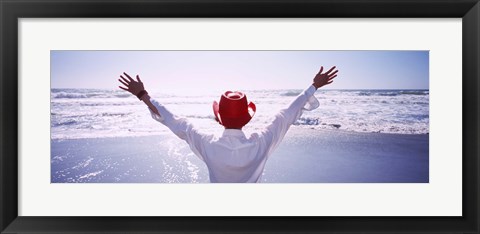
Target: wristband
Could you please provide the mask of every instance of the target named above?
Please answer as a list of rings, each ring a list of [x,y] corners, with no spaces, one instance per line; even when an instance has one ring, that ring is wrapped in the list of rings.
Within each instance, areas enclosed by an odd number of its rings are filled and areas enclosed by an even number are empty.
[[[146,94],[147,94],[149,93],[145,90],[140,91],[137,95],[136,95],[139,100],[141,100],[142,96]]]

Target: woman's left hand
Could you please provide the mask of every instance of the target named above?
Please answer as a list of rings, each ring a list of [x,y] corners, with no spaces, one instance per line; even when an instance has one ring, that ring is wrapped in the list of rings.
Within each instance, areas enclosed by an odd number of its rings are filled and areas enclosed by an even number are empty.
[[[121,79],[118,79],[120,83],[121,83],[126,87],[119,86],[119,88],[120,88],[131,93],[136,96],[139,93],[144,90],[145,90],[144,87],[143,83],[140,78],[138,74],[136,77],[137,81],[136,81],[130,77],[127,73],[124,72],[123,74],[127,77],[128,78],[126,78],[121,75],[120,76]]]

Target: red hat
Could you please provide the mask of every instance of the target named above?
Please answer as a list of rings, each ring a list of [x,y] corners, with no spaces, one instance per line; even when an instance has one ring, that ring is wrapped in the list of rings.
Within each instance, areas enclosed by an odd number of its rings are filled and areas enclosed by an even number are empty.
[[[251,102],[247,104],[247,100],[246,95],[241,92],[235,91],[236,92],[228,91],[222,95],[219,104],[215,100],[213,103],[213,110],[217,121],[221,124],[226,128],[234,128],[239,129],[246,125],[251,119],[255,113],[256,109],[255,104]]]

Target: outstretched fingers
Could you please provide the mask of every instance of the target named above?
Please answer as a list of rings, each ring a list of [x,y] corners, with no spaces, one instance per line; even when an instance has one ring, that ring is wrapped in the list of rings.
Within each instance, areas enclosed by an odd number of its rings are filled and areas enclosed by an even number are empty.
[[[118,79],[119,81],[120,82],[127,87],[129,86],[128,83],[120,79]]]
[[[118,86],[119,88],[124,90],[127,91],[128,91],[128,89],[121,86]]]
[[[120,77],[124,82],[128,84],[128,83],[132,82],[128,80],[127,79],[120,75]]]
[[[127,75],[127,77],[130,81],[131,82],[135,81],[125,72],[123,73],[126,77]]]
[[[335,79],[333,78],[337,77],[337,75],[335,75],[328,78],[329,81]]]
[[[338,70],[335,70],[334,72],[328,75],[329,77],[333,76],[337,74]]]
[[[139,76],[140,75],[136,75],[136,78],[138,82],[142,82]]]
[[[328,70],[325,74],[327,75],[331,75],[329,74],[337,67],[335,66],[334,66]],[[338,71],[338,70],[337,69],[337,71]]]

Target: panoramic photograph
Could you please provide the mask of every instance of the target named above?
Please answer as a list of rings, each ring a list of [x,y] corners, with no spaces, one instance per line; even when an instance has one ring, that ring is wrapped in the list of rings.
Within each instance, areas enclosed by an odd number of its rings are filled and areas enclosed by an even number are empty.
[[[429,51],[186,51],[94,51],[52,50],[50,54],[51,96],[51,183],[429,183]]]

